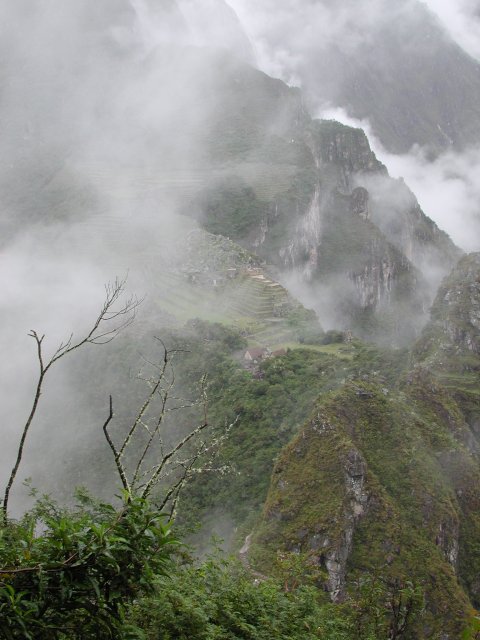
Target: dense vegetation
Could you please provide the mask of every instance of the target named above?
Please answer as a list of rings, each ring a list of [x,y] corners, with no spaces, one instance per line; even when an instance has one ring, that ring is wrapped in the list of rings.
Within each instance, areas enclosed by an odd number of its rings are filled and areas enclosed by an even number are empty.
[[[125,494],[118,506],[94,500],[80,491],[76,508],[66,509],[43,497],[20,521],[9,520],[0,531],[0,629],[5,638],[82,638],[203,638],[272,638],[293,638],[326,637],[336,639],[359,637],[354,607],[336,609],[321,603],[316,589],[302,586],[291,566],[277,582],[261,578],[260,585],[247,569],[217,559],[199,565],[172,559],[172,552],[179,547],[165,516],[158,512],[154,504]],[[228,477],[211,474],[200,475],[187,489],[179,516],[184,528],[199,519],[204,510],[230,506],[230,514],[236,524],[255,519],[266,496],[273,460],[306,417],[318,393],[337,387],[350,372],[379,361],[379,352],[356,345],[349,346],[334,342],[339,336],[327,335],[327,345],[288,351],[285,355],[265,361],[253,374],[240,366],[235,354],[242,353],[246,341],[236,332],[223,326],[194,321],[183,330],[166,337],[170,348],[188,347],[177,365],[178,385],[192,385],[205,370],[209,375],[210,412],[213,420],[236,418],[235,428],[219,453],[219,467],[227,463],[233,468]],[[109,365],[118,368],[118,356],[112,354]],[[121,362],[134,356],[127,351],[120,355]],[[84,381],[93,373],[86,368]]]
[[[80,503],[75,510],[62,509],[44,497],[18,522],[11,522],[1,530],[0,559],[2,569],[0,575],[0,637],[10,640],[105,640],[109,639],[128,640],[271,640],[309,640],[324,638],[331,640],[382,640],[395,629],[407,629],[422,609],[422,593],[411,584],[391,586],[380,583],[360,583],[354,599],[342,607],[320,604],[317,588],[298,584],[293,564],[286,570],[284,582],[255,577],[238,563],[216,556],[196,565],[172,534],[162,515],[150,503],[138,500],[126,501],[118,509],[79,493]]]
[[[370,640],[455,637],[476,638],[480,632],[474,607],[480,605],[478,580],[479,494],[478,448],[472,429],[477,418],[474,388],[468,382],[478,369],[473,307],[463,293],[479,286],[476,274],[478,259],[461,262],[460,281],[447,281],[434,308],[433,319],[413,351],[381,349],[354,340],[344,344],[337,333],[318,334],[313,344],[298,345],[248,368],[243,359],[246,341],[237,330],[197,320],[164,336],[170,353],[177,353],[175,382],[182,389],[191,389],[207,374],[208,413],[212,423],[229,425],[227,436],[214,446],[214,464],[188,477],[175,524],[176,537],[170,533],[171,523],[158,507],[176,476],[164,479],[148,500],[126,493],[116,507],[81,495],[76,509],[65,509],[44,498],[19,521],[4,521],[0,537],[0,628],[5,638],[57,639],[124,638],[159,640],[178,638],[222,639],[319,638],[330,640]],[[240,564],[217,557],[198,560],[212,544],[205,540],[220,522],[230,547],[237,550],[247,537]],[[103,360],[88,364],[82,373],[86,380],[133,361],[135,354],[125,346]],[[196,424],[199,407],[194,403],[181,408],[188,424]],[[196,543],[192,557],[177,537]]]
[[[144,594],[152,591],[154,578],[164,575],[170,571],[169,556],[176,541],[172,536],[165,516],[158,512],[154,505],[139,499],[126,498],[118,509],[109,504],[95,502],[83,494],[81,504],[74,510],[62,509],[44,498],[18,522],[12,521],[0,528],[0,632],[6,640],[21,639],[26,640],[68,638],[90,639],[101,638],[139,638],[136,629],[125,621],[126,604]]]
[[[209,558],[198,566],[187,564],[177,568],[171,580],[159,582],[156,593],[136,604],[132,610],[132,619],[143,623],[148,640],[188,640],[192,638],[200,640],[312,640],[316,639],[339,640],[383,640],[388,637],[405,637],[413,621],[422,612],[422,595],[412,584],[396,585],[394,589],[378,581],[359,582],[357,592],[350,602],[342,606],[320,604],[316,587],[295,585],[295,573],[289,570],[287,582],[278,582],[271,579],[253,579],[252,574],[235,561],[222,559],[217,556]],[[404,630],[398,635],[393,635],[403,626]]]

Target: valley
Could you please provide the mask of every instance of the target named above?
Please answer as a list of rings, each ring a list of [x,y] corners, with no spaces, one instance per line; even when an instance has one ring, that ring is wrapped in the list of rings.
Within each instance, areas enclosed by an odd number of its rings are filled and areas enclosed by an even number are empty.
[[[425,3],[409,0],[392,9],[383,1],[340,2],[282,2],[269,14],[270,0],[253,5],[249,0],[86,2],[73,6],[46,0],[29,9],[24,2],[0,8],[0,120],[6,124],[0,164],[0,218],[2,443],[0,469],[6,489],[0,523],[0,638],[34,640],[475,640],[480,633],[480,252],[465,253],[434,220],[451,214],[447,200],[429,218],[404,178],[395,178],[380,158],[421,154],[425,174],[450,153],[465,163],[447,179],[463,185],[471,173],[464,167],[479,143],[480,64],[452,40]],[[366,120],[366,130],[322,115],[328,109]],[[474,223],[463,231],[475,239]]]

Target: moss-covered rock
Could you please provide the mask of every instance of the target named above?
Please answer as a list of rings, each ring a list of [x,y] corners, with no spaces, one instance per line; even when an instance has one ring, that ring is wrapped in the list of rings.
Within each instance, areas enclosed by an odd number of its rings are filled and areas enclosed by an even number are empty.
[[[399,353],[381,358],[364,348],[358,348],[355,376],[336,391],[321,397],[312,415],[277,460],[263,514],[254,533],[250,555],[252,563],[265,573],[282,573],[277,554],[293,553],[303,560],[304,572],[335,602],[349,599],[361,576],[367,574],[385,581],[410,580],[422,587],[427,608],[417,622],[416,638],[458,638],[468,625],[472,607],[480,607],[480,445],[476,428],[479,409],[478,388],[480,360],[478,350],[480,259],[476,254],[464,257],[443,284],[432,309],[432,319],[411,353],[409,373],[397,367],[406,359]]]
[[[480,495],[480,472],[476,460],[463,441],[465,428],[459,411],[445,393],[438,400],[428,401],[432,392],[426,379],[415,379],[401,391],[390,391],[372,382],[354,381],[321,403],[299,434],[282,453],[276,465],[262,519],[255,533],[251,557],[255,565],[264,572],[278,572],[277,552],[305,553],[305,563],[316,576],[317,583],[335,601],[347,599],[359,576],[366,573],[387,579],[402,578],[421,584],[426,598],[426,609],[418,628],[419,637],[434,638],[442,631],[446,637],[457,638],[471,608],[467,594],[458,583],[459,577],[476,604],[474,570],[464,574],[467,556],[472,567],[480,560],[471,543],[480,537],[479,521],[474,514]],[[457,471],[459,466],[466,470],[461,475]]]

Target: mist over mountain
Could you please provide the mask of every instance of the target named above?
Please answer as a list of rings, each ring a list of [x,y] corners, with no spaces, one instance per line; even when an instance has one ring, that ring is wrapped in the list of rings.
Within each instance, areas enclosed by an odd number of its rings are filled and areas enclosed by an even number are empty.
[[[244,12],[258,43],[260,60],[275,72],[301,83],[307,96],[316,106],[323,104],[344,108],[352,116],[359,119],[368,118],[375,134],[390,152],[405,153],[415,144],[428,147],[432,153],[439,153],[448,147],[463,148],[478,141],[480,76],[480,65],[455,43],[433,12],[418,0],[406,0],[395,4],[379,1],[330,3],[326,2],[280,3],[276,12],[264,2],[255,8],[240,0],[235,4]],[[273,19],[267,18],[270,8]]]
[[[426,3],[410,0],[393,5],[382,1],[355,3],[306,2],[301,4],[285,2],[274,5],[238,0],[231,3],[237,10],[255,47],[258,62],[265,71],[301,86],[312,113],[367,129],[376,152],[396,177],[404,177],[415,192],[427,214],[439,224],[466,250],[478,250],[479,222],[477,184],[480,74],[478,56],[479,42],[474,3],[439,1]]]
[[[480,52],[478,38],[478,30],[480,15],[477,3],[473,0],[460,0],[460,2],[449,0],[428,0],[427,4],[435,12],[441,20],[444,26],[461,47],[462,46],[470,55],[478,60],[480,57]]]
[[[279,586],[309,584],[324,617],[336,610],[344,640],[372,640],[358,615],[364,576],[390,637],[454,640],[474,628],[480,600],[479,571],[479,274],[478,248],[479,213],[480,73],[472,31],[463,26],[466,15],[475,20],[475,6],[405,0],[392,6],[384,0],[279,2],[240,0],[111,0],[68,3],[58,0],[20,1],[0,5],[0,118],[3,133],[0,160],[1,403],[2,411],[1,481],[7,479],[34,396],[38,372],[30,329],[45,335],[44,354],[51,357],[60,343],[83,336],[102,306],[104,283],[126,277],[125,287],[142,299],[135,322],[111,344],[83,347],[49,371],[13,489],[9,517],[20,516],[31,501],[20,481],[30,475],[33,483],[68,504],[75,485],[85,485],[110,502],[115,494],[114,465],[102,428],[112,395],[116,439],[128,432],[167,347],[176,355],[162,451],[182,439],[194,423],[229,427],[226,437],[202,443],[215,452],[218,464],[192,468],[174,525],[189,533],[199,555],[208,551],[210,534],[221,534],[226,549],[238,555],[249,578],[279,580]],[[405,616],[409,634],[393,636],[398,593],[409,594],[413,610]],[[157,502],[186,465],[183,460],[153,496]],[[208,421],[195,398],[208,395]],[[143,446],[151,433],[141,414]],[[136,451],[124,461],[129,472]],[[449,30],[441,20],[454,15]]]
[[[278,278],[309,308],[315,309],[325,327],[347,330],[381,342],[405,343],[418,333],[440,279],[448,272],[460,254],[450,240],[425,216],[405,184],[392,180],[370,149],[365,135],[359,130],[310,118],[301,93],[247,65],[249,44],[233,12],[221,2],[198,11],[189,3],[126,2],[116,6],[84,3],[74,10],[45,1],[32,12],[22,3],[3,8],[4,40],[2,118],[8,124],[1,170],[5,275],[11,295],[4,302],[7,322],[6,349],[20,320],[25,332],[40,322],[61,338],[66,325],[77,329],[98,300],[98,284],[116,274],[130,272],[131,287],[154,296],[154,282],[163,276],[172,236],[185,241],[189,218],[213,233],[225,235],[260,257]],[[207,49],[198,37],[202,17],[214,15],[218,38],[209,35]],[[239,57],[221,49],[226,26],[237,34],[227,44],[239,47]],[[36,294],[33,298],[15,297],[15,277],[20,292],[32,287]],[[37,266],[34,273],[23,267],[34,259]],[[16,347],[12,362],[22,352]]]

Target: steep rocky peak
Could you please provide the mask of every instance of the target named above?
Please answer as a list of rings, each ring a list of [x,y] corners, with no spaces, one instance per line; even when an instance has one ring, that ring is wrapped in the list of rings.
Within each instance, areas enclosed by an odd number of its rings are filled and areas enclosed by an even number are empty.
[[[314,126],[312,138],[312,149],[320,165],[335,166],[338,170],[338,177],[341,181],[339,185],[349,190],[352,186],[352,177],[357,174],[379,173],[387,176],[387,169],[376,157],[370,147],[367,136],[362,129],[350,127],[333,120],[314,121]]]
[[[446,234],[439,229],[435,223],[424,214],[416,198],[403,179],[394,179],[389,176],[387,169],[376,157],[363,130],[343,125],[335,121],[314,121],[309,143],[320,167],[321,179],[324,191],[334,189],[342,196],[351,200],[350,208],[365,218],[370,219],[392,244],[403,253],[420,271],[427,271],[434,280],[432,287],[438,286],[440,280],[453,266],[462,254]]]
[[[471,431],[470,436],[476,440],[476,448],[480,440],[480,407],[478,391],[480,375],[480,253],[473,253],[463,257],[449,276],[442,282],[431,310],[431,319],[424,329],[413,350],[413,355],[419,369],[427,371],[445,385],[458,404]]]

